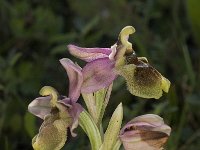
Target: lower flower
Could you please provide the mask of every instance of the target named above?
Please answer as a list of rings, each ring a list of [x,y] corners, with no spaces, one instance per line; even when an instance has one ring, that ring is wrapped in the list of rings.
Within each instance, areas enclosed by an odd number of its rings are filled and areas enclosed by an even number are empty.
[[[28,107],[28,111],[44,120],[39,130],[39,133],[34,137],[32,141],[32,145],[35,150],[60,150],[64,145],[67,139],[67,130],[69,127],[72,137],[76,136],[76,135],[73,131],[78,125],[78,118],[83,109],[81,105],[75,102],[74,102],[69,98],[61,96],[59,96],[57,92],[54,88],[48,86],[41,88],[40,94],[45,97],[41,97],[37,98],[30,103]],[[59,98],[57,97],[61,97],[61,99]]]
[[[37,150],[60,150],[64,145],[67,139],[67,129],[70,125],[72,121],[72,119],[68,113],[66,111],[65,106],[62,105],[64,104],[57,104],[58,107],[56,107],[51,110],[51,114],[47,115],[44,120],[39,130],[39,133],[33,138],[32,143],[34,149]]]

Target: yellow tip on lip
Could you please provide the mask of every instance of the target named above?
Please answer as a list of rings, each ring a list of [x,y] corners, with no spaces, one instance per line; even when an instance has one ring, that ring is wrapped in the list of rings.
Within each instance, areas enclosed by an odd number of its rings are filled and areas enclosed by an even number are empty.
[[[128,39],[129,35],[134,33],[135,32],[135,28],[131,26],[128,26],[124,27],[121,31],[119,35],[119,38],[122,44],[122,45],[126,46],[127,51],[128,50],[132,50],[132,45],[129,41],[128,43]]]
[[[58,97],[57,91],[52,87],[50,86],[45,86],[40,90],[39,94],[40,92],[40,95],[45,96],[51,95],[52,97],[51,101],[51,105],[54,107],[56,104]]]
[[[127,26],[125,27],[121,30],[120,35],[126,35],[133,34],[135,32],[135,28],[131,26]]]
[[[170,83],[171,84],[169,80],[162,76],[162,88],[164,92],[168,93],[170,87]]]

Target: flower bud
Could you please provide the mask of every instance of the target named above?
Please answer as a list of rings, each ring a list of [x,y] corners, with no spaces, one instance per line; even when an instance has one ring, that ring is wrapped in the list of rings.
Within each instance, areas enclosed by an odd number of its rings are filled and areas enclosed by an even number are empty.
[[[120,136],[119,136],[122,142],[125,149],[126,150],[158,150],[162,149],[168,138],[170,134],[171,130],[171,128],[165,124],[162,118],[156,115],[152,114],[148,114],[146,115],[138,116],[129,122],[121,129]]]

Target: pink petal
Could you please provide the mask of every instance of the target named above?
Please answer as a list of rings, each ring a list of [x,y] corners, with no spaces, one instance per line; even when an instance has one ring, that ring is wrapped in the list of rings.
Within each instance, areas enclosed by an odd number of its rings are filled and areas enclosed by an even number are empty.
[[[83,111],[83,107],[81,105],[70,100],[70,98],[65,98],[59,101],[58,102],[66,106],[67,107],[69,108],[67,109],[69,112],[69,113],[73,120],[72,119],[72,124],[70,126],[70,131],[72,136],[74,137],[78,134],[74,133],[74,129],[77,128],[78,124],[78,121],[80,113]]]
[[[69,108],[73,107],[71,105],[71,99],[67,97],[63,99],[58,101],[60,103],[64,105]]]
[[[154,126],[160,126],[164,124],[164,122],[163,118],[160,117],[160,116],[153,114],[144,114],[146,115],[142,115],[137,117],[130,121],[130,123],[142,122],[146,123],[145,122],[150,124]]]
[[[70,110],[69,111],[69,112],[73,119],[73,122],[71,126],[70,127],[70,131],[72,136],[74,137],[78,134],[74,133],[74,129],[77,128],[78,124],[78,121],[80,113],[83,111],[83,108],[80,104],[76,103],[72,103],[72,106]]]
[[[64,58],[60,60],[60,62],[65,69],[68,75],[69,81],[69,98],[74,102],[76,102],[78,99],[80,95],[80,91],[83,80],[83,76],[81,70],[82,72],[82,68],[76,64],[73,63],[70,59]]]
[[[87,62],[91,62],[92,61],[100,58],[104,58],[108,57],[111,52],[111,49],[109,48],[83,48],[73,45],[68,45],[68,47],[70,54],[72,54],[74,56]]]
[[[39,97],[32,101],[28,106],[28,111],[38,117],[42,119],[44,119],[46,115],[50,114],[51,108],[50,102],[51,98],[51,96],[48,96],[44,97]]]
[[[164,125],[163,117],[162,119],[160,116],[153,114],[146,114],[144,115],[143,115],[136,117],[127,123],[121,130],[120,134],[122,134],[126,131],[125,130],[133,126],[145,126],[150,128],[159,127],[163,125]]]
[[[110,60],[108,59],[110,58],[101,58],[86,64],[82,71],[83,75],[83,84],[81,90],[81,92],[85,93],[89,93],[94,92],[102,88],[109,86],[117,76],[114,69],[114,62]]]

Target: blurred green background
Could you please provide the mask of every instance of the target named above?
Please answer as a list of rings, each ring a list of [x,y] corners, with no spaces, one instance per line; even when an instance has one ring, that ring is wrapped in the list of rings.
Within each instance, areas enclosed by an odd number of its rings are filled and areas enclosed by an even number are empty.
[[[67,95],[68,89],[68,81],[66,73],[59,63],[59,59],[67,57],[83,66],[83,62],[69,55],[66,45],[72,43],[84,47],[109,47],[116,42],[118,34],[124,26],[131,25],[136,28],[136,32],[130,39],[138,56],[143,56],[147,57],[151,64],[172,82],[169,93],[164,95],[160,100],[146,100],[132,96],[126,89],[125,81],[120,77],[115,83],[111,98],[104,118],[105,122],[105,126],[115,107],[122,101],[124,106],[124,123],[136,116],[147,113],[153,113],[158,114],[164,118],[166,123],[172,127],[172,133],[166,146],[167,150],[197,150],[200,146],[200,57],[200,0],[59,0],[0,0],[0,150],[19,150],[31,149],[31,139],[38,131],[41,120],[27,112],[27,106],[34,98],[39,96],[38,92],[42,86],[47,85],[54,86],[62,95]],[[69,137],[68,142],[63,149],[73,150],[78,149],[85,150],[90,149],[89,141],[80,128],[77,128],[78,137],[74,138]]]

